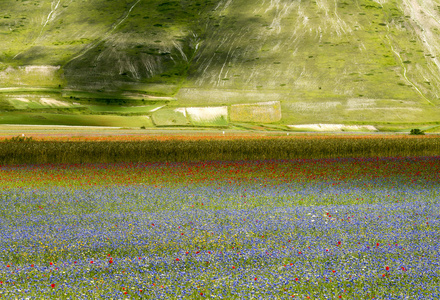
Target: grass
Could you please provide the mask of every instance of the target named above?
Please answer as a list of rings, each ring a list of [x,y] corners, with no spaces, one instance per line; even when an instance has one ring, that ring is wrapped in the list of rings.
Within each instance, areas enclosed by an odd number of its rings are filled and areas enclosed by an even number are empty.
[[[184,113],[180,111],[176,111],[175,109],[163,109],[157,111],[152,114],[152,120],[155,126],[187,126],[191,125],[187,117]]]
[[[154,104],[156,105],[140,106],[123,106],[103,105],[93,105],[87,106],[87,108],[94,112],[109,112],[121,114],[130,113],[148,113],[152,110],[163,106],[163,104]]]
[[[90,141],[86,142],[76,141],[34,141],[25,143],[6,141],[0,143],[0,164],[73,163],[109,163],[130,161],[135,162],[148,162],[161,161],[170,162],[224,160],[229,161],[256,159],[292,159],[301,158],[306,159],[348,157],[363,157],[420,156],[437,155],[440,151],[440,141],[438,137],[429,136],[419,137],[371,137],[367,138],[357,137],[339,137],[323,136],[319,138],[307,137],[288,138],[280,137],[253,139],[236,139],[232,140],[224,139],[211,140],[193,139],[188,138],[186,142],[179,140],[165,140],[155,139],[144,141]]]
[[[437,298],[439,282],[438,254],[439,209],[439,157],[384,158],[212,161],[207,162],[86,164],[0,165],[0,215],[4,229],[0,239],[0,295],[5,298],[143,298],[166,299],[172,298],[199,299],[209,298],[240,299],[247,298],[294,299],[393,299],[397,298],[426,299]]]
[[[152,98],[151,95],[143,93],[142,91],[128,91],[124,92],[120,91],[116,92],[96,91],[92,91],[70,90],[68,91],[62,91],[62,96],[65,98],[81,100],[94,101],[109,101],[113,104],[122,103],[129,103],[134,105],[147,102],[147,103],[152,101],[154,102],[158,101],[158,98]],[[159,100],[166,101],[172,101],[176,99],[168,97],[164,97]]]
[[[23,90],[43,88],[59,90],[69,97],[103,100],[113,104],[121,100],[141,100],[143,96],[137,94],[176,97],[181,107],[198,106],[214,106],[273,101],[281,101],[282,125],[324,122],[329,123],[366,122],[372,124],[383,121],[405,123],[438,121],[438,97],[440,83],[436,71],[434,48],[438,48],[437,27],[415,13],[406,17],[406,11],[413,11],[396,0],[380,4],[371,0],[340,2],[327,0],[299,4],[286,1],[282,13],[268,1],[258,6],[252,1],[239,0],[231,2],[190,0],[179,2],[161,0],[109,3],[103,0],[93,0],[81,5],[77,3],[61,4],[49,15],[53,6],[43,0],[11,3],[1,8],[0,23],[3,43],[0,47],[0,75],[2,87],[18,87]],[[62,66],[54,73],[25,72],[22,67],[29,65]],[[348,104],[354,99],[367,102],[375,99],[375,105],[353,108]],[[309,103],[310,107],[299,112],[295,106],[297,102]],[[329,102],[341,102],[338,106],[321,109]],[[429,11],[429,4],[421,3],[421,10]],[[413,24],[422,24],[424,34]],[[133,94],[129,97],[124,93],[129,91]]]
[[[230,117],[231,121],[236,122],[242,122],[265,123],[273,123],[278,122],[282,119],[280,102],[274,102],[269,102],[257,104],[240,104],[232,105],[230,111]]]
[[[153,127],[151,120],[148,116],[128,116],[96,115],[85,115],[63,114],[39,113],[17,112],[11,113],[0,113],[0,124],[38,125],[60,125],[83,126],[98,126],[121,127]]]

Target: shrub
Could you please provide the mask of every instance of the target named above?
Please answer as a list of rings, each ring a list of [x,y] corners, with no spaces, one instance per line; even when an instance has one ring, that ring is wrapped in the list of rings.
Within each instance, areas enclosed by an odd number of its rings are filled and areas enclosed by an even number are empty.
[[[422,130],[418,129],[411,129],[410,134],[411,135],[423,135],[425,134]]]

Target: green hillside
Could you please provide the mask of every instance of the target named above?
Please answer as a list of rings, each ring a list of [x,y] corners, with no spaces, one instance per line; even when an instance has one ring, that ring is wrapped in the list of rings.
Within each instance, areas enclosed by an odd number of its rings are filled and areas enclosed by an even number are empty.
[[[68,114],[77,118],[99,120],[102,114],[149,118],[148,126],[241,126],[246,123],[271,124],[286,129],[298,124],[349,124],[353,125],[440,124],[440,1],[435,0],[178,0],[22,0],[20,1],[0,1],[0,123],[20,115]],[[80,124],[96,123],[81,120]],[[207,107],[197,111],[193,107]],[[25,123],[36,123],[22,118]]]

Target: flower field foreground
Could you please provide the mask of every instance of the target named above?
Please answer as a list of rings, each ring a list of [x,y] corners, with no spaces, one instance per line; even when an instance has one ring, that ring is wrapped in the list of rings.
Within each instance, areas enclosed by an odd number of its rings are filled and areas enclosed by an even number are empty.
[[[0,166],[0,296],[4,299],[138,299],[416,299],[438,299],[440,295],[440,157],[360,158],[286,160],[220,161],[181,163],[55,164]]]

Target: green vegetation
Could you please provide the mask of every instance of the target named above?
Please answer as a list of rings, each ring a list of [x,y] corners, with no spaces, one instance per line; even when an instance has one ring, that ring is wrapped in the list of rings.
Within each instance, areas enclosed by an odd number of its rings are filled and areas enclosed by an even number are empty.
[[[440,154],[440,138],[415,138],[370,138],[366,139],[356,138],[341,138],[322,137],[320,138],[268,139],[248,140],[189,140],[184,142],[175,140],[162,141],[158,140],[130,142],[103,141],[99,142],[60,142],[38,141],[26,143],[11,141],[0,143],[0,164],[49,163],[115,162],[190,161],[223,160],[270,159],[319,158],[354,157],[424,156]]]
[[[39,125],[59,125],[82,126],[98,126],[121,127],[139,127],[143,126],[148,127],[153,127],[151,120],[148,116],[124,116],[102,115],[87,115],[61,114],[45,113],[43,114],[39,113],[17,112],[10,112],[8,113],[0,113],[0,124],[16,124]]]
[[[152,115],[152,119],[155,125],[158,126],[186,126],[190,125],[190,123],[185,113],[181,111],[177,110],[169,109],[163,109],[156,112]]]
[[[168,103],[177,99],[175,107],[217,106],[274,101],[280,101],[281,119],[270,117],[270,122],[283,125],[317,123],[345,123],[362,122],[373,125],[384,121],[398,124],[438,122],[440,114],[439,107],[440,81],[439,72],[440,38],[439,11],[433,1],[410,2],[401,0],[381,1],[366,0],[334,1],[326,0],[301,2],[288,0],[268,1],[183,0],[119,1],[95,0],[64,3],[38,0],[0,2],[0,100],[11,91],[35,93],[42,89],[56,91],[68,100],[87,105],[110,105],[109,109],[92,107],[93,112],[128,114],[126,108],[116,109],[115,106],[148,106],[147,101]],[[36,102],[26,105],[13,100],[8,100],[0,109],[30,110],[39,108]],[[180,124],[187,126],[187,122],[177,120],[167,111],[162,116],[170,115],[171,119],[157,122],[159,127]],[[259,125],[258,118],[250,118],[247,122]],[[211,126],[207,124],[191,123],[197,126]],[[167,98],[158,100],[151,96]]]
[[[16,142],[14,143],[18,142],[20,143],[23,142],[32,142],[33,140],[33,138],[31,137],[27,137],[23,135],[22,136],[18,136],[12,137],[8,139],[5,139],[4,142]]]
[[[0,167],[0,214],[2,225],[1,248],[0,297],[8,299],[217,299],[437,299],[440,281],[439,256],[440,193],[439,178],[440,156],[428,157],[404,157],[340,159],[255,160],[165,163],[36,164]]]
[[[422,130],[418,129],[411,129],[410,134],[411,135],[423,135],[425,134]]]
[[[148,113],[152,110],[164,106],[160,104],[159,105],[137,106],[124,106],[104,105],[93,105],[87,106],[91,111],[96,112],[104,112],[121,114],[134,113]]]
[[[220,116],[212,120],[204,120],[192,119],[190,115],[189,118],[192,125],[196,126],[205,127],[228,127],[229,124],[226,116]]]

